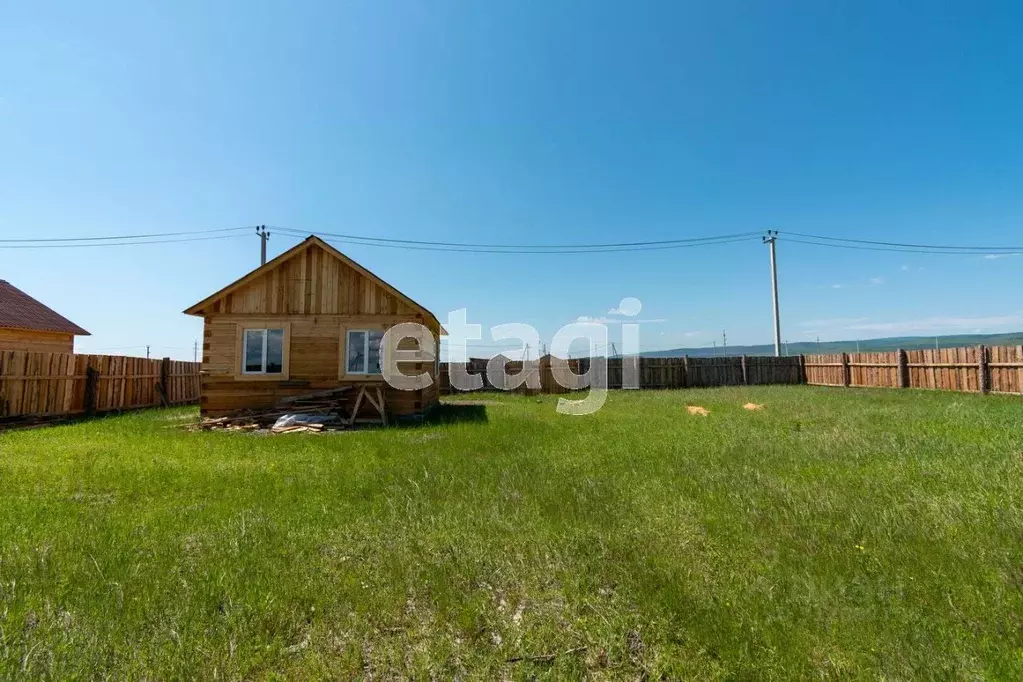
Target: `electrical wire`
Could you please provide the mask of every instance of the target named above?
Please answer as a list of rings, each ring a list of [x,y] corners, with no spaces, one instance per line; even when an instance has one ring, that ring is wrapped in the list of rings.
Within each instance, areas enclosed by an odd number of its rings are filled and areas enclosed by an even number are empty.
[[[835,248],[841,248],[858,250],[881,251],[903,253],[916,253],[942,255],[964,255],[979,256],[987,254],[994,255],[1013,253],[1013,251],[996,251],[991,249],[977,250],[963,250],[959,251],[910,248],[900,248],[881,246],[873,246],[812,241],[800,239],[786,238],[781,236],[778,238],[788,242]],[[1023,247],[1018,247],[1018,251],[1023,251]]]
[[[40,249],[63,248],[84,248],[107,247],[177,243],[230,239],[249,236],[245,234],[227,234],[214,236],[159,240],[111,242],[67,243],[17,244],[10,244],[0,243],[0,249]]]
[[[502,244],[447,242],[374,237],[325,232],[314,232],[321,238],[329,237],[341,240],[352,240],[384,244],[400,244],[405,245],[495,249],[601,249],[617,247],[640,247],[692,243],[731,238],[750,238],[759,236],[763,233],[757,231],[716,236],[652,241],[586,244]],[[271,227],[277,230],[287,230],[292,233],[301,231],[295,228],[281,227]]]
[[[578,248],[572,249],[560,247],[556,250],[541,250],[535,247],[517,247],[512,245],[489,248],[433,245],[425,244],[364,242],[329,236],[325,233],[318,233],[317,236],[332,244],[338,243],[408,250],[434,251],[468,253],[525,254],[570,254],[603,253],[675,249],[729,243],[759,239],[760,232],[741,235],[724,235],[720,237],[709,237],[694,241],[665,244],[654,242],[626,246],[602,245],[582,245]],[[276,228],[277,232],[290,236],[303,237],[308,235],[303,232],[287,228]],[[555,247],[543,247],[549,249]]]
[[[241,226],[243,227],[222,228],[207,230],[187,231],[114,236],[84,237],[46,238],[0,239],[0,243],[45,243],[68,242],[81,242],[127,240],[195,235],[255,229],[255,226]]]
[[[733,243],[760,238],[761,232],[745,232],[713,236],[666,240],[575,244],[506,244],[433,241],[375,237],[329,232],[314,233],[327,242],[397,249],[465,253],[524,254],[572,254],[664,250]],[[0,239],[0,249],[73,248],[177,243],[237,238],[247,236],[243,231],[252,230],[255,226],[113,236]],[[911,253],[962,255],[1001,254],[1023,252],[1023,246],[961,246],[906,243],[829,236],[795,232],[782,232],[779,237],[788,242],[834,248]],[[294,228],[275,226],[274,231],[287,236],[306,237],[307,233]]]
[[[867,240],[852,238],[844,238],[785,231],[781,235],[791,234],[798,237],[833,242],[843,242],[859,244],[885,246],[889,247],[922,249],[933,250],[978,251],[992,252],[997,251],[1023,251],[1023,246],[959,246],[937,245],[903,243]]]

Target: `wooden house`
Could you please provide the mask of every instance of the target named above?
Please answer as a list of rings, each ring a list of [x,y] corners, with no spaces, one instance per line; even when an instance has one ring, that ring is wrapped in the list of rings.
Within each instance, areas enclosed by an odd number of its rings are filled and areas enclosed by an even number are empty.
[[[380,388],[390,416],[409,419],[423,415],[439,401],[436,354],[401,368],[407,374],[429,373],[433,381],[429,387],[416,391],[399,390],[387,385],[380,372],[380,339],[385,329],[402,322],[417,322],[429,329],[439,353],[440,322],[431,312],[322,240],[313,236],[183,312],[204,318],[201,411],[206,416],[222,416],[241,409],[271,407],[284,398],[347,386]],[[357,389],[344,394],[354,403]],[[415,347],[415,341],[409,340],[401,348]]]
[[[88,332],[29,295],[4,280],[0,280],[0,350],[14,350],[38,352],[72,353],[75,335],[90,335]]]

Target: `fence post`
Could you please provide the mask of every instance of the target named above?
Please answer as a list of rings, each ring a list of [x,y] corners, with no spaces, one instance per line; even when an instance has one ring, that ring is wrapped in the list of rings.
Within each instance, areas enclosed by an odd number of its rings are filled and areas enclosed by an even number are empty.
[[[988,364],[987,349],[983,344],[978,347],[978,369],[979,375],[978,384],[980,393],[984,394],[988,393],[990,389],[989,366]]]
[[[96,402],[99,373],[95,368],[88,366],[86,369],[86,379],[84,397],[84,402],[85,414],[90,417],[94,415],[96,410]]]
[[[169,387],[170,369],[171,360],[168,356],[161,359],[160,376],[157,389],[162,407],[168,407],[170,403]]]
[[[909,372],[907,356],[905,350],[901,348],[897,350],[897,358],[898,368],[897,372],[898,376],[898,384],[899,388],[908,388],[910,383],[909,380]]]
[[[741,357],[741,368],[743,385],[749,385],[748,374],[747,361],[747,357],[744,353]]]
[[[805,354],[798,354],[798,384],[809,384],[806,368]]]
[[[843,387],[849,387],[851,383],[851,374],[848,354],[843,352],[841,355],[842,377]]]

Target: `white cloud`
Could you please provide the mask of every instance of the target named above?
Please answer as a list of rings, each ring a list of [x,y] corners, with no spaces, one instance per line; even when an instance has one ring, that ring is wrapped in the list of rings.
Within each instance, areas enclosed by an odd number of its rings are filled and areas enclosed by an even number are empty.
[[[948,331],[954,331],[1001,328],[1011,327],[1016,328],[1023,328],[1023,313],[1007,315],[982,317],[963,317],[941,316],[892,322],[857,323],[846,326],[846,330],[885,333],[942,333]]]
[[[869,319],[865,317],[851,318],[853,317],[840,317],[838,318],[831,318],[810,320],[798,323],[799,327],[828,327],[845,326],[857,323],[865,322]]]
[[[883,277],[873,277],[868,280],[870,286],[877,286],[883,284],[885,280]]]
[[[985,254],[982,258],[986,260],[996,260],[1005,258],[1018,256],[1022,254],[1018,253],[999,253],[997,254]]]
[[[900,270],[904,272],[908,272],[910,269],[908,265],[902,265],[900,269]]]
[[[833,289],[839,289],[843,288],[843,285],[841,284],[832,284],[831,287]]]
[[[643,306],[640,300],[634,297],[625,297],[620,301],[619,305],[610,309],[607,314],[630,317],[636,317],[641,311]]]
[[[619,319],[602,316],[589,316],[583,315],[578,317],[573,321],[578,322],[604,324],[608,325],[629,324],[640,324],[663,323],[668,320],[664,318],[642,319]]]

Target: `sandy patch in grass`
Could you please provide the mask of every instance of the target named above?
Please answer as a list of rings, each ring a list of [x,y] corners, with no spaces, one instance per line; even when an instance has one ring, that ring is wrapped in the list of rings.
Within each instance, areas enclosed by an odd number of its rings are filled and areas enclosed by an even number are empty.
[[[701,406],[687,405],[686,409],[690,415],[707,416],[709,415],[709,411],[705,408]]]
[[[764,406],[760,404],[750,402],[743,405],[743,408],[747,410],[754,411],[762,410]]]

